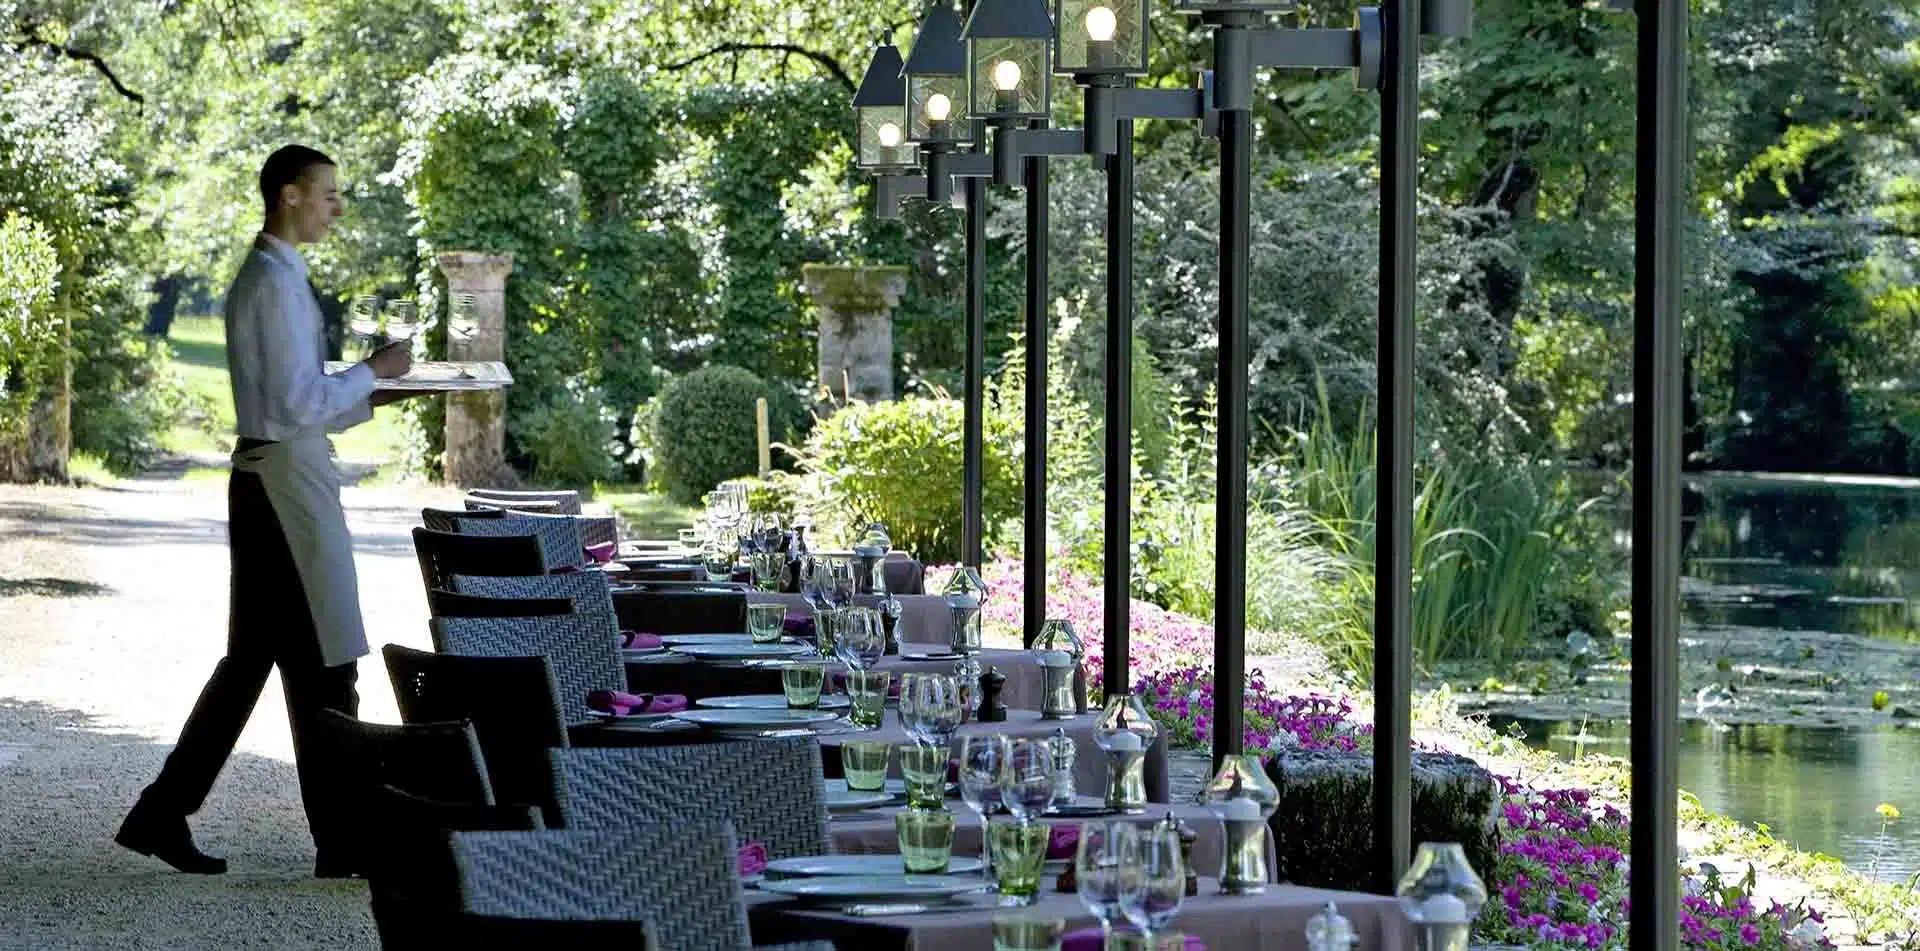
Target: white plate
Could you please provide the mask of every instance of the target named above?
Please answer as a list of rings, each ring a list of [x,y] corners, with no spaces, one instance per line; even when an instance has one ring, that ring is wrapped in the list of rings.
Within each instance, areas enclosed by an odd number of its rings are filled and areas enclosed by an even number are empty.
[[[767,710],[743,709],[696,709],[673,714],[676,719],[713,728],[755,730],[792,728],[830,722],[840,719],[836,714],[822,711],[783,709]]]
[[[761,694],[759,695],[741,695],[703,698],[695,701],[697,707],[728,709],[788,709],[784,694]],[[823,709],[844,709],[850,707],[850,701],[844,696],[830,696],[824,695],[820,698],[819,705]]]
[[[687,634],[662,636],[662,644],[667,647],[707,645],[734,645],[754,643],[751,634],[743,633],[715,633],[711,634]],[[799,642],[783,636],[779,644],[794,644]]]
[[[982,882],[978,876],[892,874],[888,875],[832,876],[763,881],[758,887],[761,891],[826,902],[875,901],[949,901],[982,889]]]
[[[663,645],[651,647],[620,647],[621,653],[631,656],[652,656],[666,653],[667,648]]]
[[[824,786],[829,797],[837,796],[844,796],[850,793],[844,778],[824,780]],[[905,780],[898,778],[888,778],[883,791],[891,796],[904,796],[906,792]],[[865,790],[859,794],[866,795]]]
[[[673,652],[696,658],[718,660],[782,658],[809,653],[814,649],[806,644],[767,644],[733,643],[729,644],[692,644],[672,647]]]
[[[790,877],[861,876],[880,877],[905,876],[902,857],[896,854],[877,854],[873,855],[831,855],[782,859],[769,863],[767,871]],[[950,859],[948,875],[979,873],[982,863],[978,858],[955,856]]]
[[[866,809],[894,804],[897,800],[896,795],[885,791],[873,792],[858,792],[846,790],[844,786],[837,793],[830,788],[826,791],[825,800],[830,811],[849,811]]]

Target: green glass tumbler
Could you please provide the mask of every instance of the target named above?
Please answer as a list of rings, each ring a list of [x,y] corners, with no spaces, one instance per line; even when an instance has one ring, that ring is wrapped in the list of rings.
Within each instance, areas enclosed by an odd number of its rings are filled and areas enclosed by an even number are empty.
[[[785,604],[776,603],[752,603],[748,605],[748,626],[753,643],[772,643],[780,641],[784,634]]]
[[[825,665],[817,663],[799,663],[783,667],[781,671],[782,687],[789,707],[799,709],[814,709],[819,707],[820,696],[825,677]]]
[[[909,808],[944,809],[949,751],[942,747],[916,743],[899,745],[898,750]]]
[[[993,866],[1003,907],[1031,905],[1038,895],[1050,830],[1046,824],[1003,819],[991,821],[988,830]]]
[[[944,810],[910,809],[896,814],[896,831],[906,874],[946,874],[950,866],[956,820],[953,814]]]
[[[850,791],[875,792],[884,790],[892,744],[880,741],[862,740],[853,740],[842,744],[840,749],[844,778]]]
[[[848,718],[854,725],[863,729],[879,729],[883,721],[886,701],[891,681],[891,672],[853,670],[848,673],[846,684],[851,706]]]
[[[992,921],[993,951],[1057,951],[1061,947],[1066,923],[1063,919],[1035,916],[1031,913],[995,915]]]

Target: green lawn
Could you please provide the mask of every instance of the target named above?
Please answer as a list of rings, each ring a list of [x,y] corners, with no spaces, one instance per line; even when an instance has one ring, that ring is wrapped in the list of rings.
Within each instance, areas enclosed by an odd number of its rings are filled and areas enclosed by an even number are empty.
[[[698,510],[680,505],[662,496],[647,492],[636,486],[598,486],[593,498],[597,501],[609,504],[628,524],[627,536],[638,539],[674,539],[679,529],[693,527],[698,517]]]
[[[235,426],[229,377],[226,364],[223,322],[219,317],[192,317],[176,319],[167,338],[176,355],[176,366],[195,401],[205,412],[171,431],[162,443],[170,451],[184,453],[225,453],[231,451]],[[373,420],[333,437],[341,459],[383,464],[397,457],[402,447],[400,434],[394,424],[396,409],[378,409]]]

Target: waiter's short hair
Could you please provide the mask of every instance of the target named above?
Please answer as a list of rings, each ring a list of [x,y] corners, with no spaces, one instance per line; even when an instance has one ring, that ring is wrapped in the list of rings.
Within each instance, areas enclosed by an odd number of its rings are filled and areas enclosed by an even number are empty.
[[[310,169],[317,166],[336,166],[335,162],[327,155],[317,150],[297,144],[284,146],[271,154],[262,167],[259,176],[259,185],[266,213],[270,215],[277,210],[282,189],[287,185],[298,184]]]

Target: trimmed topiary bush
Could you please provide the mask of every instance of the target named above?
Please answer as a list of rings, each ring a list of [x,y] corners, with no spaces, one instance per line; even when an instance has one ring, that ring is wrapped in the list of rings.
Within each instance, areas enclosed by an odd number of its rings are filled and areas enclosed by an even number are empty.
[[[690,373],[668,384],[653,415],[653,451],[658,483],[673,500],[693,506],[717,485],[729,479],[755,474],[758,467],[755,400],[768,398],[770,441],[791,443],[795,438],[798,404],[791,394],[740,367],[713,365]]]

